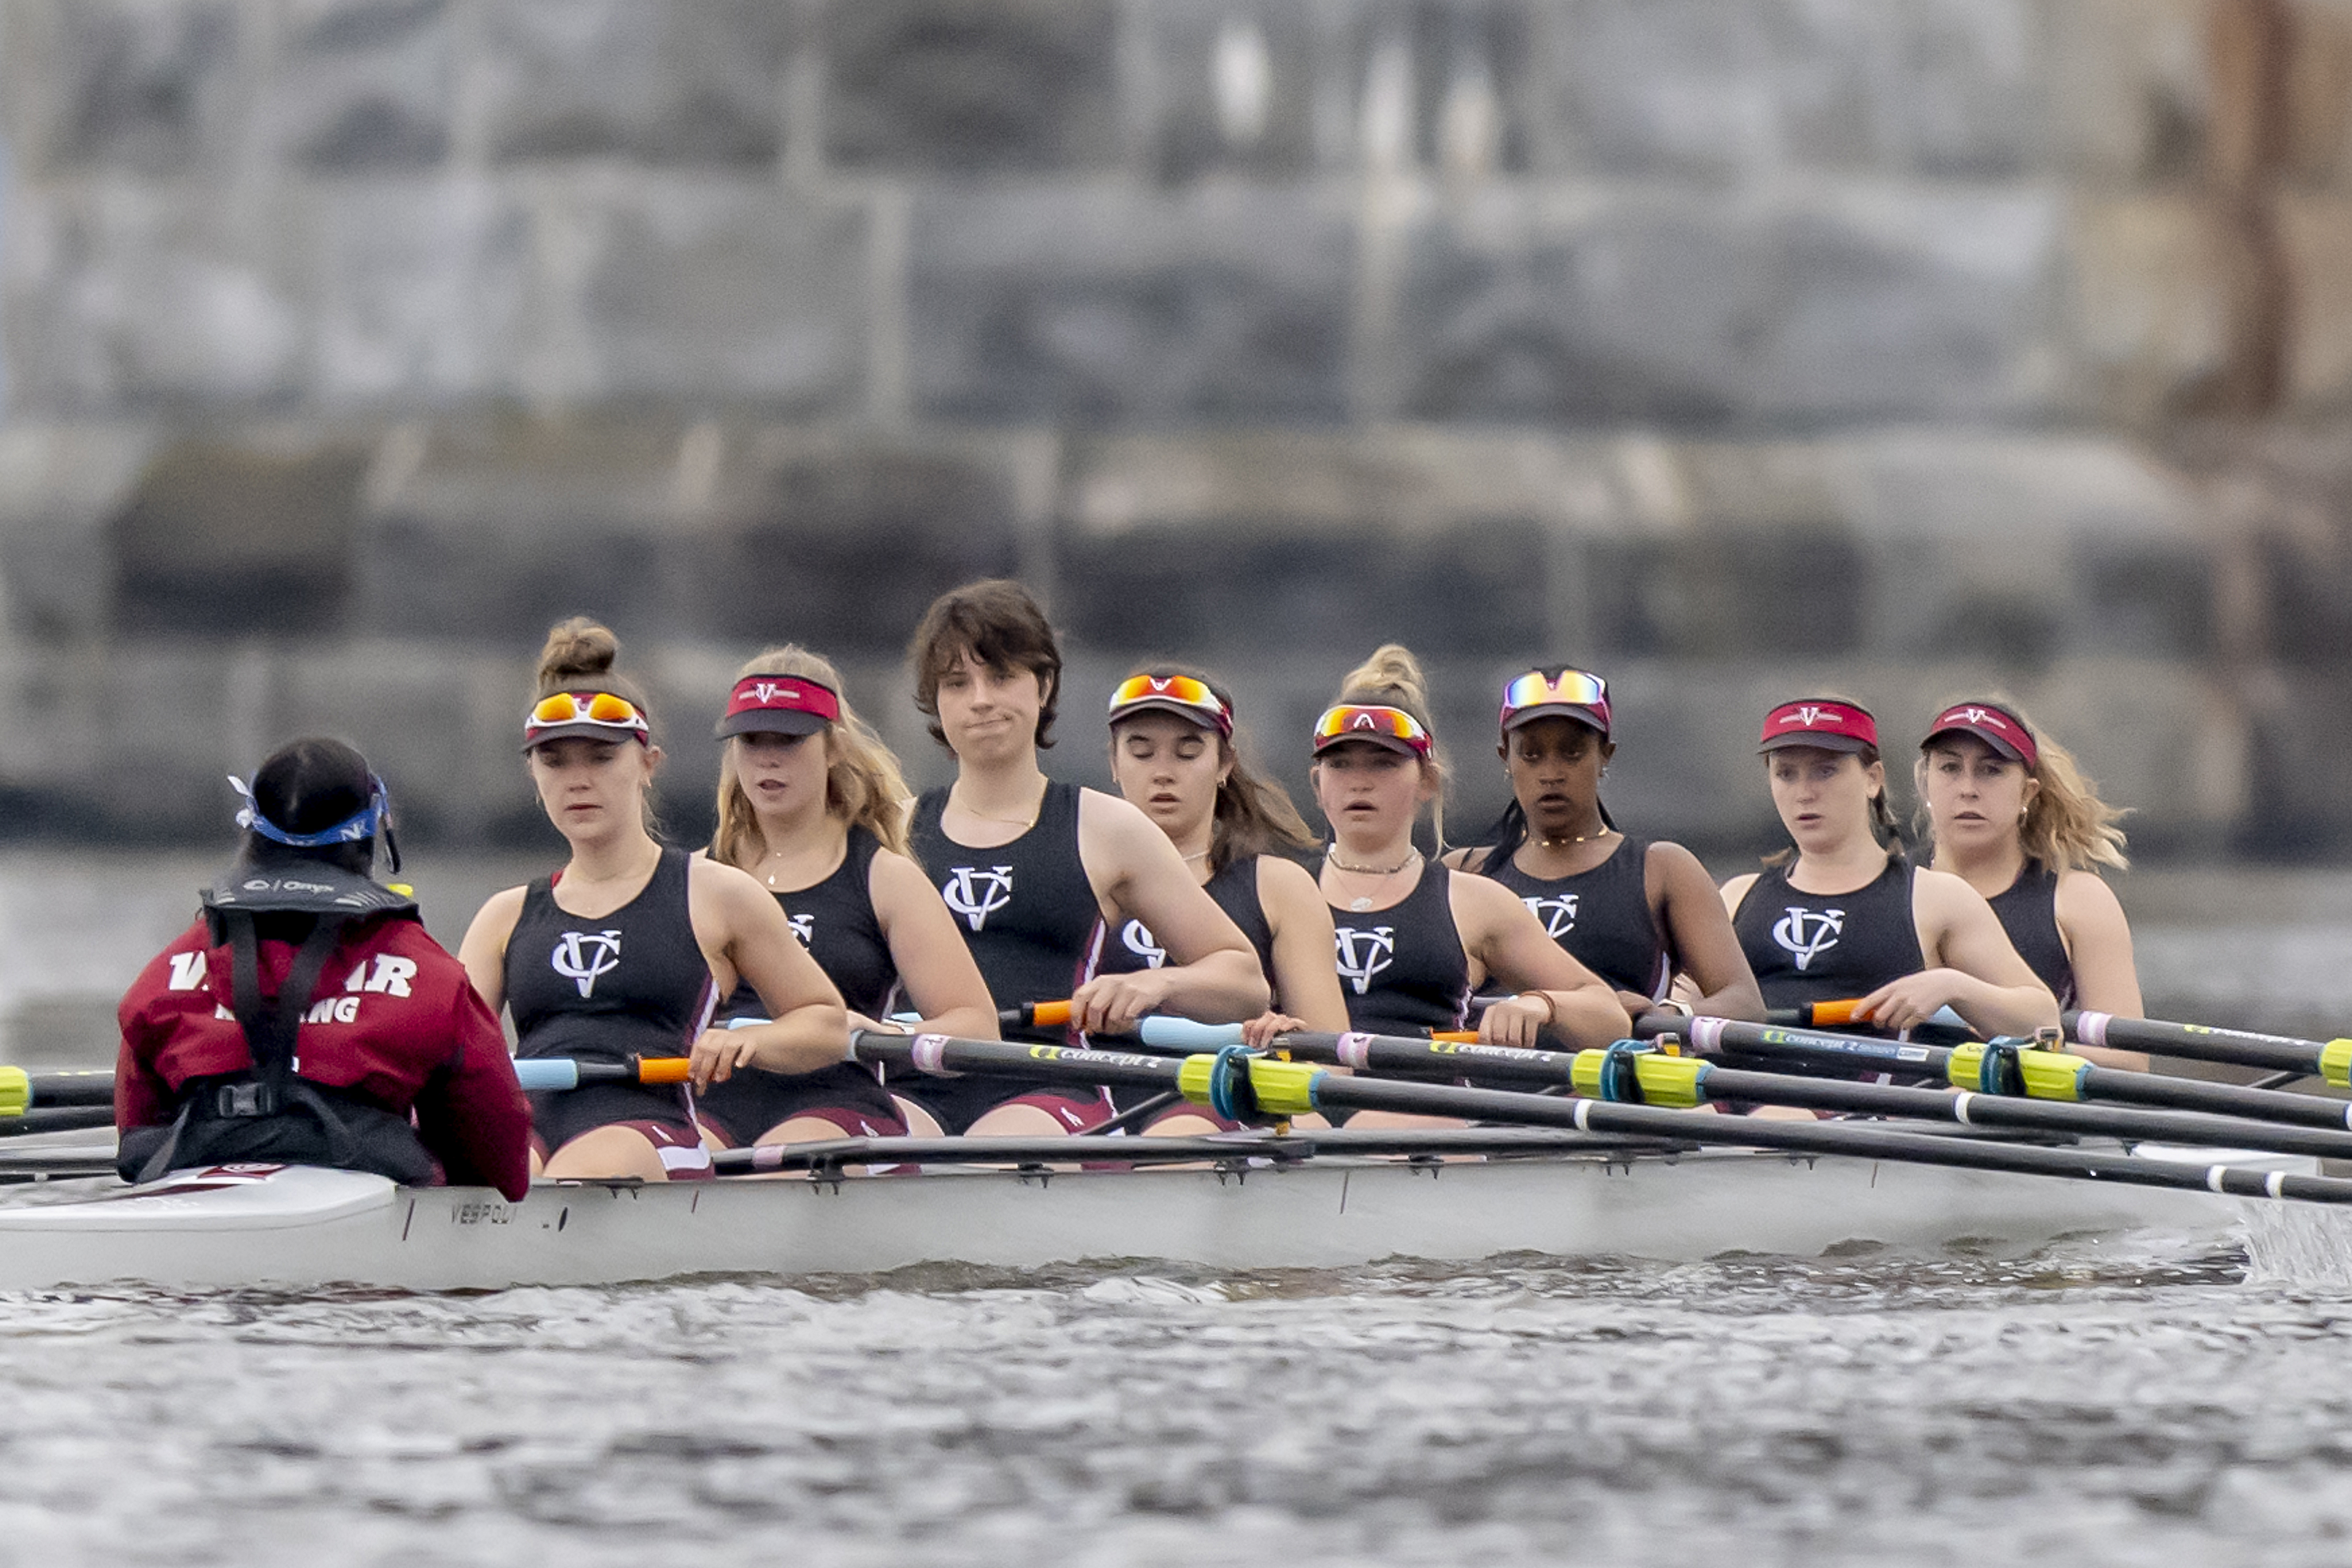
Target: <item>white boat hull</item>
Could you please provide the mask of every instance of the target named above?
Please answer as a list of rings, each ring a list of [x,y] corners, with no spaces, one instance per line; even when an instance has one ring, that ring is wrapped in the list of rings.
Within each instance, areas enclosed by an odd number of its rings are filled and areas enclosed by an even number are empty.
[[[2220,1241],[2240,1222],[2242,1200],[2207,1193],[1870,1162],[1732,1152],[1612,1162],[1588,1156],[1413,1165],[1381,1159],[1318,1159],[1299,1166],[1229,1171],[1166,1168],[1031,1175],[969,1171],[816,1181],[803,1177],[661,1185],[541,1183],[520,1205],[479,1188],[402,1188],[377,1176],[302,1168],[226,1167],[91,1201],[0,1208],[0,1290],[131,1282],[172,1288],[352,1284],[420,1289],[599,1284],[713,1273],[868,1273],[933,1261],[1017,1268],[1104,1258],[1159,1258],[1226,1268],[1349,1266],[1397,1256],[1465,1261],[1511,1252],[1693,1260],[1735,1251],[1812,1257],[1847,1243],[1931,1247],[1966,1239],[2029,1246],[2066,1235],[2148,1229]],[[2235,1154],[2231,1161],[2305,1168],[2308,1163]]]

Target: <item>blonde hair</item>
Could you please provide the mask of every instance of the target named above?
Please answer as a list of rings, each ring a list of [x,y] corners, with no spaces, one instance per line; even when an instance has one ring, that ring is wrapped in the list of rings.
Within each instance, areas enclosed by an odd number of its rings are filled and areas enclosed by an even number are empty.
[[[2003,695],[1977,696],[1947,704],[1939,712],[1968,700],[1997,706],[2024,723],[2036,742],[2037,763],[2027,773],[2040,785],[2018,830],[2025,859],[2055,873],[2106,866],[2119,871],[2128,869],[2125,833],[2117,825],[2129,810],[2110,805],[2098,797],[2095,781],[2084,773],[2072,753],[2046,733],[2019,704]],[[1915,769],[1922,799],[1916,820],[1923,837],[1932,834],[1932,820],[1925,804],[1926,746]]]
[[[837,669],[823,657],[794,644],[766,649],[737,669],[735,682],[755,676],[793,677],[824,684],[839,697],[840,717],[822,731],[827,756],[826,805],[827,813],[870,831],[887,850],[908,853],[904,807],[910,795],[898,762],[878,733],[850,707]],[[756,859],[765,847],[755,813],[732,764],[740,737],[732,737],[718,786],[717,825],[709,851],[713,859],[741,867]]]
[[[1383,644],[1344,679],[1338,702],[1343,705],[1379,705],[1398,708],[1413,717],[1432,737],[1432,749],[1427,758],[1421,760],[1423,777],[1433,784],[1433,816],[1434,838],[1441,854],[1446,847],[1444,826],[1444,790],[1452,773],[1431,721],[1425,676],[1415,656],[1400,643]]]

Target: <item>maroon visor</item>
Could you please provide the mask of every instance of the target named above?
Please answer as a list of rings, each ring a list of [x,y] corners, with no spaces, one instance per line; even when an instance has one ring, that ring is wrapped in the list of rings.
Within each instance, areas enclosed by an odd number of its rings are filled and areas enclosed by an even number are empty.
[[[2038,746],[2032,734],[2021,719],[2008,710],[1990,702],[1969,702],[1950,707],[1935,719],[1922,745],[1923,751],[1943,735],[1964,732],[1980,740],[2000,755],[2021,763],[2030,771],[2038,766]]]
[[[1798,746],[1853,752],[1878,747],[1878,735],[1874,717],[1859,705],[1830,700],[1813,699],[1783,703],[1772,710],[1764,721],[1759,744],[1761,752]]]
[[[756,674],[736,682],[724,716],[714,731],[720,738],[755,732],[806,735],[815,733],[840,718],[839,696],[826,685],[803,678]]]

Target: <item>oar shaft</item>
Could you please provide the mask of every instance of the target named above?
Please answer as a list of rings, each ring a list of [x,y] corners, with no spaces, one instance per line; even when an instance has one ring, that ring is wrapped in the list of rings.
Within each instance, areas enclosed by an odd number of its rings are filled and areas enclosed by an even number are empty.
[[[1951,1121],[1969,1125],[2273,1152],[2352,1160],[2352,1131],[2307,1129],[2185,1110],[2057,1101],[1746,1070],[1710,1062],[1695,1062],[1686,1069],[1697,1098],[1707,1101],[1743,1100],[1823,1110]],[[1575,1084],[1576,1055],[1383,1037],[1300,1034],[1281,1036],[1276,1044],[1297,1058],[1425,1079],[1433,1075],[1559,1086]]]
[[[16,1115],[0,1117],[0,1138],[109,1127],[113,1125],[114,1116],[110,1106],[86,1105],[51,1108],[37,1108]]]
[[[2049,1149],[1899,1130],[1884,1124],[1727,1119],[1703,1112],[1356,1076],[1260,1058],[1244,1064],[1258,1100],[1289,1106],[1300,1100],[1317,1109],[1379,1110],[1724,1146],[1917,1163],[1980,1170],[2105,1180],[2132,1184],[2352,1205],[2352,1181],[2211,1164],[2180,1164],[2090,1151]],[[860,1032],[852,1036],[859,1059],[909,1066],[929,1073],[992,1072],[1071,1081],[1186,1087],[1213,1074],[1195,1071],[1210,1060],[1198,1056],[1183,1061],[1112,1052]]]
[[[30,1072],[21,1068],[0,1066],[0,1117],[36,1108],[112,1106],[113,1077],[111,1069],[85,1069]]]
[[[1730,1020],[1649,1014],[1639,1021],[1636,1031],[1647,1038],[1668,1033],[1688,1037],[1700,1050],[1791,1065],[1802,1070],[1876,1070],[1910,1076],[1948,1076],[1954,1051],[1948,1047],[1887,1039],[1824,1034]],[[2352,1102],[2319,1096],[2245,1088],[2075,1063],[2076,1058],[2063,1058],[2072,1091],[2060,1099],[2118,1102],[2236,1117],[2285,1125],[2337,1129],[2352,1128]]]
[[[2352,1059],[2352,1041],[2327,1042],[2154,1020],[2122,1018],[2097,1012],[2075,1010],[2063,1014],[2066,1037],[2083,1044],[2275,1070],[2293,1070],[2318,1077],[2333,1045],[2342,1047],[2336,1054]],[[2341,1068],[2330,1079],[2341,1082]]]

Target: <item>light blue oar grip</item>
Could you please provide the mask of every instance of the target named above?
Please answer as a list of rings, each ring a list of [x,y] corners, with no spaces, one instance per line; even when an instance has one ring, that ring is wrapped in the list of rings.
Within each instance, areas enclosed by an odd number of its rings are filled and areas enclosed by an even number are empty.
[[[579,1087],[578,1063],[569,1058],[550,1058],[519,1059],[513,1064],[521,1088],[527,1091],[571,1090]]]
[[[735,1017],[726,1021],[724,1026],[730,1031],[765,1026],[773,1020],[761,1017]]]
[[[1147,1044],[1173,1048],[1213,1050],[1243,1043],[1242,1026],[1238,1024],[1211,1025],[1180,1017],[1154,1016],[1142,1018],[1137,1034]]]
[[[1940,1008],[1927,1020],[1929,1024],[1964,1030],[1971,1030],[1972,1026],[1950,1006],[1947,1005]]]

